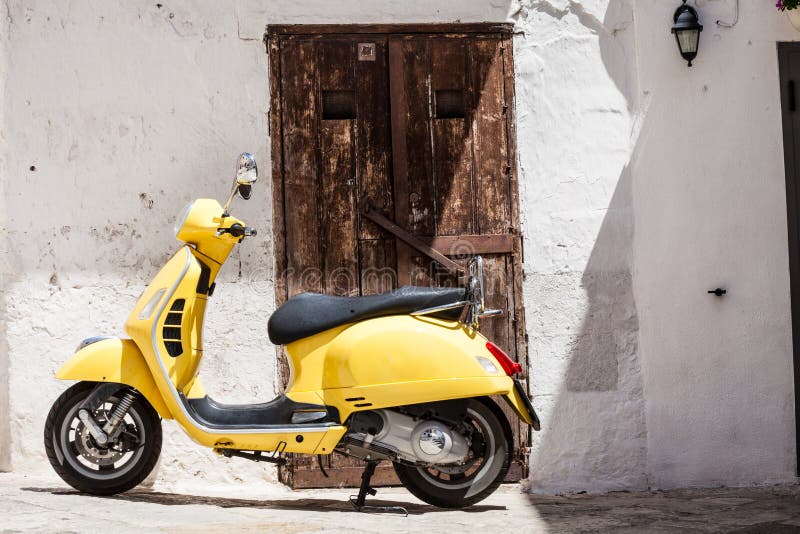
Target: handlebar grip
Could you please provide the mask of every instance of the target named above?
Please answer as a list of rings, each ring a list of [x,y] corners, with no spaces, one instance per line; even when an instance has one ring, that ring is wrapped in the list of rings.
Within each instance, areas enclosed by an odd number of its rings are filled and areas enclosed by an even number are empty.
[[[253,228],[243,226],[237,223],[228,228],[217,230],[217,235],[221,235],[227,233],[235,237],[256,236],[257,234],[257,230]]]
[[[229,234],[235,237],[241,237],[245,235],[246,228],[240,224],[236,223],[237,224],[233,224],[228,230]]]

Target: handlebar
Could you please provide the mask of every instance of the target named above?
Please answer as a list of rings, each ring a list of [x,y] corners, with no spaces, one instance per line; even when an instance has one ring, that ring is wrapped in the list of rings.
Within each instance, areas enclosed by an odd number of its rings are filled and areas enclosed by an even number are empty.
[[[235,223],[229,228],[222,228],[217,231],[217,237],[227,233],[234,237],[248,237],[257,235],[257,230],[253,228],[242,226],[241,224]]]

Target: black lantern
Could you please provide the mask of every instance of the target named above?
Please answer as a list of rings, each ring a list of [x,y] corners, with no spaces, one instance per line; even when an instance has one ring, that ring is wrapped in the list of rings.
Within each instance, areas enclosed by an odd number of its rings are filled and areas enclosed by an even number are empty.
[[[682,57],[688,61],[688,66],[692,67],[692,60],[696,57],[699,45],[699,37],[703,27],[699,22],[698,16],[696,10],[690,6],[686,4],[686,0],[683,0],[683,4],[676,9],[674,16],[674,24],[671,31],[675,36]]]

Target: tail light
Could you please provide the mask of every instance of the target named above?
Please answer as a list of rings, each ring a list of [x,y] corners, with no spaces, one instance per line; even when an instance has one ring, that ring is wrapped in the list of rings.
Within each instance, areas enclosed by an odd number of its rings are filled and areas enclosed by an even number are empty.
[[[505,352],[492,342],[487,342],[486,347],[492,354],[508,376],[513,376],[522,373],[522,368],[520,364],[512,360]]]

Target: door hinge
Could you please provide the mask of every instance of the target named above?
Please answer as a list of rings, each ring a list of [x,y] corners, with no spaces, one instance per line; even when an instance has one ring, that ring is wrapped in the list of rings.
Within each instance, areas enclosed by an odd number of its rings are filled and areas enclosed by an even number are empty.
[[[532,451],[532,447],[521,447],[517,449],[515,456],[517,457],[515,459],[521,463],[527,464],[530,457]]]

